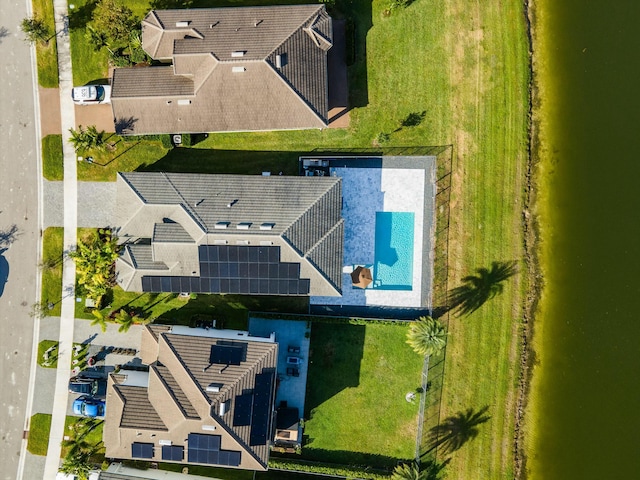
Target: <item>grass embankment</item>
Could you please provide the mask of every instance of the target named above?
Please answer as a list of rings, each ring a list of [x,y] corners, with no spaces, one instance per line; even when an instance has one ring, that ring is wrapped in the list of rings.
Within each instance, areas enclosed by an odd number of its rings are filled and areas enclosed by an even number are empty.
[[[36,43],[36,53],[39,85],[46,88],[54,88],[58,87],[58,74],[57,51],[57,46],[55,34],[55,24],[53,2],[52,0],[32,0],[33,15],[43,20],[49,29],[51,35],[46,44],[40,41]]]
[[[419,388],[423,361],[406,343],[407,325],[386,325],[370,323],[366,325],[348,325],[314,323],[312,327],[311,346],[305,417],[305,434],[309,439],[302,452],[302,459],[319,460],[331,463],[393,468],[399,460],[409,460],[414,457],[417,428],[418,402],[409,403],[404,395]]]
[[[44,305],[53,304],[52,309],[48,311],[48,316],[59,316],[61,308],[62,286],[62,266],[63,244],[63,228],[57,227],[50,227],[45,230],[43,236],[42,288],[41,295],[41,303]]]
[[[54,181],[61,181],[64,179],[63,154],[62,135],[47,135],[42,140],[43,175],[47,180]]]
[[[450,88],[443,91],[441,100],[452,113],[451,123],[441,125],[454,145],[453,189],[451,198],[450,261],[449,287],[459,286],[462,277],[472,274],[479,268],[489,268],[494,261],[518,261],[521,273],[504,282],[504,291],[467,317],[451,316],[442,395],[441,421],[470,412],[475,415],[486,407],[487,422],[473,426],[478,435],[449,455],[439,450],[439,459],[450,459],[448,470],[451,478],[514,478],[514,424],[519,368],[519,339],[526,283],[526,267],[524,257],[522,218],[527,160],[528,59],[526,29],[521,2],[480,2],[471,7],[466,1],[456,0],[433,7],[442,10],[434,17],[442,30],[438,46],[443,53],[430,58],[440,64],[441,74]]]

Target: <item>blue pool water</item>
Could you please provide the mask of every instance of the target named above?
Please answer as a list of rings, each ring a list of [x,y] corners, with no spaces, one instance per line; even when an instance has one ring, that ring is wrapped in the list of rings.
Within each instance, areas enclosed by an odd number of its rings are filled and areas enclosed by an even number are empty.
[[[413,268],[414,226],[414,212],[376,212],[375,239],[375,259],[373,288],[387,290],[412,290]]]

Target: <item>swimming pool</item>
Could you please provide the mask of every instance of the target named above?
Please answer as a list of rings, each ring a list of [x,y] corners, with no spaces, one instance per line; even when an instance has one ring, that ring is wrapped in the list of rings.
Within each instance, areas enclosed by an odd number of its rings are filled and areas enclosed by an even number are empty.
[[[376,212],[375,235],[375,259],[373,288],[384,290],[411,290],[413,282],[414,219],[414,212]]]

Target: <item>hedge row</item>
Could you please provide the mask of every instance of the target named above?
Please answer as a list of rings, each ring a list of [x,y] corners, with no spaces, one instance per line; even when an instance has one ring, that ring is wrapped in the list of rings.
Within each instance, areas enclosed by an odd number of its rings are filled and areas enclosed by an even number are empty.
[[[249,312],[249,317],[255,318],[274,319],[304,321],[316,323],[339,324],[362,325],[372,324],[389,325],[399,325],[404,326],[411,322],[410,320],[371,319],[363,318],[356,318],[333,316],[319,316],[303,314],[285,314],[266,312]]]
[[[295,472],[322,474],[349,479],[378,480],[389,480],[392,474],[387,474],[377,471],[355,467],[351,467],[331,465],[319,465],[306,462],[287,459],[283,459],[271,457],[269,461],[269,468]]]

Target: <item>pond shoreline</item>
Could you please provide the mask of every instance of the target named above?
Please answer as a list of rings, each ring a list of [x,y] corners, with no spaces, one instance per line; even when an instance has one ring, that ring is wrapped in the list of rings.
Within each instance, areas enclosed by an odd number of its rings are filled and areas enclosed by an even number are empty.
[[[523,316],[521,334],[520,374],[518,388],[515,416],[514,441],[514,479],[527,479],[527,432],[525,418],[527,412],[533,376],[533,366],[537,360],[533,345],[534,329],[536,321],[536,315],[544,284],[544,280],[540,263],[540,227],[538,187],[539,172],[538,168],[541,157],[540,132],[540,94],[538,69],[536,52],[538,44],[536,34],[537,13],[535,0],[524,0],[523,5],[529,49],[528,120],[526,190],[523,211],[523,233],[525,256],[525,262],[527,266],[526,297],[523,306]]]

